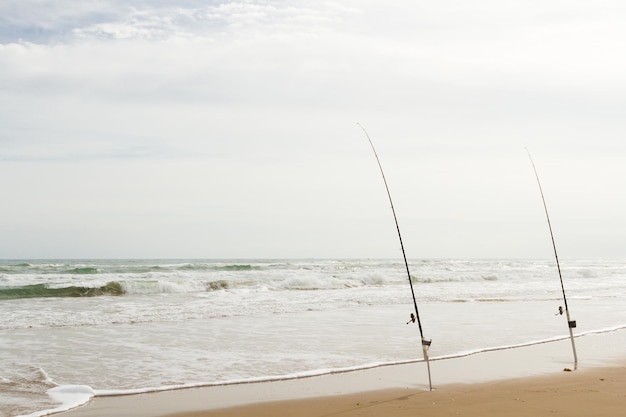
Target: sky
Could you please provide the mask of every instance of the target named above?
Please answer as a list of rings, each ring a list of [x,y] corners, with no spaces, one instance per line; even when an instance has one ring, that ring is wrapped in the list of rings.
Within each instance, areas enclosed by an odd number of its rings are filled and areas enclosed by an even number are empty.
[[[528,150],[539,172],[560,259],[623,258],[626,254],[626,117],[626,53],[626,3],[615,1],[496,0],[388,1],[356,0],[302,1],[120,0],[88,1],[4,0],[0,6],[0,258],[394,258],[403,256],[383,180],[361,124],[374,142],[388,182],[408,258],[549,258],[553,256],[548,226]]]

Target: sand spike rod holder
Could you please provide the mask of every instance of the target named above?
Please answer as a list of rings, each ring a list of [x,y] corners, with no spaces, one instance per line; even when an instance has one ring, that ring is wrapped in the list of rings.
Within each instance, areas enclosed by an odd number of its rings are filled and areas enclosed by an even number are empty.
[[[562,292],[565,308],[566,319],[567,319],[570,338],[573,352],[575,370],[578,364],[578,359],[575,344],[573,333],[573,330],[576,326],[576,321],[572,320],[571,319],[566,297],[558,256],[553,233],[547,207],[539,176],[530,152],[527,150],[535,175],[542,199],[552,243],[555,258],[560,281]],[[563,314],[561,309],[559,306],[560,313]]]
[[[390,192],[382,166],[372,141],[364,127],[359,122],[358,125],[363,131],[368,140],[376,158],[384,183],[393,215],[402,252],[412,296],[415,312],[415,316],[411,315],[411,319],[409,323],[417,321],[419,329],[424,360],[426,362],[429,382],[429,389],[433,391],[429,361],[428,350],[431,344],[431,340],[425,339],[419,314],[412,282],[408,264],[402,239],[398,222]]]

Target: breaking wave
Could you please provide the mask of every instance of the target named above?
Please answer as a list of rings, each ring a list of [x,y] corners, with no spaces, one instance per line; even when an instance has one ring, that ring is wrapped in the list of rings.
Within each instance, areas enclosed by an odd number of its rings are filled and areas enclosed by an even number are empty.
[[[70,297],[90,297],[107,295],[112,296],[118,296],[126,293],[119,282],[110,282],[105,285],[98,287],[93,287],[71,286],[59,288],[51,288],[45,284],[38,284],[9,288],[0,288],[0,300],[4,300],[26,298]]]

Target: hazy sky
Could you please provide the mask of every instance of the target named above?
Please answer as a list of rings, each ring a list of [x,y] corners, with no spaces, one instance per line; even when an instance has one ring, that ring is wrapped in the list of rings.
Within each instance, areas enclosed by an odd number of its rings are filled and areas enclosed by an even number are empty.
[[[376,146],[392,193],[408,257],[527,257],[550,258],[553,252],[538,188],[525,147],[531,151],[542,181],[561,259],[626,256],[626,53],[626,4],[618,1],[368,1],[290,1],[112,0],[95,2],[67,0],[3,0],[0,9],[0,258],[122,258],[139,257],[230,258],[401,257],[400,247],[380,172],[368,143],[357,123],[364,125]]]

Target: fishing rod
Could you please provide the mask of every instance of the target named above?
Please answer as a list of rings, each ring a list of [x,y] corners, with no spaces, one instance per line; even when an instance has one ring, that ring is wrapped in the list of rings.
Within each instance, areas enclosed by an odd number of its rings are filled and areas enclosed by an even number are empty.
[[[575,344],[573,333],[573,330],[576,326],[576,320],[571,320],[563,281],[554,237],[548,212],[547,206],[537,170],[531,155],[529,151],[527,150],[537,181],[542,199],[552,243],[555,258],[560,281],[562,292],[565,308],[566,319],[567,319],[569,331],[574,358],[574,365],[576,370],[578,363],[578,359]],[[560,306],[558,314],[563,315],[563,310]]]
[[[429,385],[430,390],[433,391],[428,353],[428,349],[431,344],[431,340],[425,339],[421,322],[410,272],[398,222],[390,191],[388,185],[381,163],[373,143],[364,127],[359,122],[358,125],[363,131],[368,140],[373,151],[379,167],[387,193],[393,215],[402,252],[412,296],[415,311],[415,315],[411,314],[409,322],[407,324],[417,321],[420,333],[423,356],[427,366]]]

